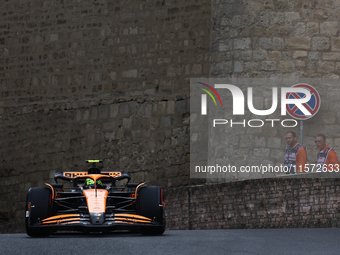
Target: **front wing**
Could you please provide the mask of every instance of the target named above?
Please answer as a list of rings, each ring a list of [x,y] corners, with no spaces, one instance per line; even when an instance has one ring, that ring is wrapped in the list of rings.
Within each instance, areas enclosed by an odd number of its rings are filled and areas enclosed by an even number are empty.
[[[142,216],[134,214],[126,214],[120,213],[116,214],[110,213],[112,214],[97,215],[99,220],[102,216],[105,219],[97,222],[90,219],[91,218],[89,214],[68,214],[53,216],[42,220],[29,227],[36,228],[48,228],[52,230],[76,230],[80,231],[91,230],[97,231],[104,230],[110,231],[115,230],[125,230],[138,228],[143,227],[150,227],[165,226],[149,218]]]

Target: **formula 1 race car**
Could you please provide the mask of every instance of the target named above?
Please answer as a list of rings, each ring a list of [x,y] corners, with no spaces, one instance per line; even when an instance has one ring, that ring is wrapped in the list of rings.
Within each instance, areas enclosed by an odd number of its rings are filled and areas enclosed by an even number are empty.
[[[145,186],[143,182],[139,184],[133,183],[129,183],[130,179],[130,175],[125,171],[103,172],[96,166],[96,163],[101,163],[101,160],[87,160],[86,163],[93,163],[87,172],[57,172],[55,175],[55,184],[44,184],[48,187],[36,187],[29,189],[26,200],[25,217],[26,232],[30,236],[34,237],[47,236],[56,231],[61,230],[65,230],[80,231],[88,233],[95,232],[102,232],[104,233],[116,230],[125,230],[138,231],[145,235],[161,235],[165,230],[165,205],[163,199],[163,189],[157,186]],[[68,187],[62,183],[57,182],[65,182],[70,186]],[[120,182],[124,182],[124,185],[116,185]]]

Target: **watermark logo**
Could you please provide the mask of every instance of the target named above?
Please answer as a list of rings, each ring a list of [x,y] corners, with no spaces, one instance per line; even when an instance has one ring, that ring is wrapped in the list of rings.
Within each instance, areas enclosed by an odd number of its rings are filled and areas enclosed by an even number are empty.
[[[303,99],[307,102],[302,103],[300,107],[295,104],[288,104],[286,105],[286,109],[289,115],[296,119],[301,120],[305,120],[310,118],[316,115],[316,114],[320,108],[321,103],[321,99],[319,94],[317,90],[315,88],[308,84],[297,84],[292,86],[292,88],[303,88],[310,92],[308,93],[310,94],[307,98],[306,94],[302,93],[296,93],[292,92],[286,94],[286,98],[293,101],[294,102],[293,100],[299,99]]]
[[[202,115],[206,115],[207,113],[207,95],[208,94],[213,100],[215,104],[216,107],[217,105],[216,101],[214,97],[211,93],[211,92],[206,89],[201,87],[197,87],[197,88],[202,90],[207,93],[201,95],[201,113]],[[202,85],[211,90],[217,97],[222,107],[222,102],[220,97],[216,90],[211,86],[205,83],[199,82],[197,82],[197,83]]]
[[[296,119],[307,119],[313,117],[317,112],[320,106],[321,99],[317,91],[311,86],[307,84],[298,84],[291,87],[281,87],[281,115],[285,117],[287,110],[290,115]],[[221,98],[215,89],[227,89],[231,92],[233,104],[233,115],[245,115],[245,98],[241,89],[235,85],[229,84],[215,84],[214,88],[207,84],[199,82],[196,82],[203,85],[213,91],[218,98],[222,107]],[[260,110],[255,108],[253,102],[253,87],[247,87],[247,103],[248,109],[252,114],[260,116],[267,116],[274,113],[276,111],[278,104],[278,87],[272,87],[272,106],[268,109]],[[207,94],[201,94],[201,115],[207,115]],[[215,99],[211,92],[204,88],[198,87],[200,89],[206,92],[213,100],[217,107],[217,104]]]
[[[230,76],[218,78],[190,78],[190,116],[185,115],[185,121],[190,123],[190,178],[201,178],[225,181],[238,181],[242,180],[281,177],[287,177],[290,169],[283,164],[285,151],[287,146],[285,136],[288,131],[299,132],[298,137],[300,144],[304,144],[306,130],[321,130],[328,136],[332,137],[332,121],[323,123],[314,120],[325,113],[336,115],[339,102],[337,93],[339,81],[335,79],[303,78],[294,77],[282,78],[277,76],[262,78],[249,78]],[[306,172],[317,172],[317,167],[311,170],[312,166],[305,164]],[[185,105],[181,101],[178,105],[178,111]],[[330,107],[320,106],[326,102]]]

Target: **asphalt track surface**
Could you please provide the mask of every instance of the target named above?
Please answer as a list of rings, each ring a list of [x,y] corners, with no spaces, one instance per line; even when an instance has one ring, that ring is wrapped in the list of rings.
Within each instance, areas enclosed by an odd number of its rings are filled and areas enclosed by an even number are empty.
[[[24,234],[4,234],[0,235],[0,254],[35,254],[64,255],[73,254],[90,255],[105,254],[192,254],[198,255],[201,254],[257,254],[261,255],[268,254],[272,255],[293,254],[323,255],[340,254],[340,228],[306,229],[300,229],[258,229],[214,230],[189,230],[167,231],[161,236],[143,236],[133,233],[91,234],[87,235],[71,233],[67,234],[56,234],[46,238],[31,238]]]

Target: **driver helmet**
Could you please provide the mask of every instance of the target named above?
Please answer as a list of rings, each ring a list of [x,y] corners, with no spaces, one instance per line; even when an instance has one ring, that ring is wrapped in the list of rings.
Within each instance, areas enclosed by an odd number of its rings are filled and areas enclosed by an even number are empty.
[[[91,178],[87,178],[84,183],[84,185],[83,185],[85,189],[93,189],[95,185],[94,185],[95,183],[93,179]],[[97,180],[97,187],[98,185],[101,186],[103,185],[101,180]]]
[[[95,184],[94,180],[90,178],[87,178],[84,183],[84,185],[83,185],[85,189],[92,189],[94,188],[94,184]]]

